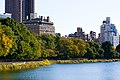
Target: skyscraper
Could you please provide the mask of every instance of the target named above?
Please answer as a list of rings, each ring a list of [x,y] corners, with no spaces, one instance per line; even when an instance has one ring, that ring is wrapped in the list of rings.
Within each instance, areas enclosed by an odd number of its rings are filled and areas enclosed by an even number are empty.
[[[5,0],[5,13],[11,13],[12,15],[12,17],[15,21],[22,22],[22,0]]]
[[[100,42],[101,44],[106,41],[110,41],[113,45],[115,48],[119,43],[119,35],[115,25],[110,23],[110,17],[106,17],[106,21],[103,21],[103,23],[100,28]]]
[[[35,5],[35,0],[5,0],[5,13],[11,13],[12,14],[12,18],[16,21],[21,22],[24,20],[28,19],[29,21],[30,17],[30,14],[33,13],[34,15],[35,11],[35,8],[34,3]]]
[[[35,12],[34,4],[34,0],[25,0],[25,15],[27,18],[27,15],[29,20],[30,18],[30,14]]]

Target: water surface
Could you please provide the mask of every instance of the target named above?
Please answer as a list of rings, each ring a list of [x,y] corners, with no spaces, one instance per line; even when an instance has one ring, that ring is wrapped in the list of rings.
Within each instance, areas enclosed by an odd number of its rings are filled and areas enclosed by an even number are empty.
[[[120,62],[112,62],[110,63],[92,63],[76,64],[57,64],[45,67],[39,68],[28,70],[21,71],[7,72],[0,72],[0,80],[120,80]]]

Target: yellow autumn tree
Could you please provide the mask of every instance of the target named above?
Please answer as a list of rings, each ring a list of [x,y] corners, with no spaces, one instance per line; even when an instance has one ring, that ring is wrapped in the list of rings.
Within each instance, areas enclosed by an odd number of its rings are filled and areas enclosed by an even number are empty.
[[[3,33],[2,36],[3,49],[4,55],[5,57],[9,52],[12,47],[13,43],[13,42],[10,38]]]

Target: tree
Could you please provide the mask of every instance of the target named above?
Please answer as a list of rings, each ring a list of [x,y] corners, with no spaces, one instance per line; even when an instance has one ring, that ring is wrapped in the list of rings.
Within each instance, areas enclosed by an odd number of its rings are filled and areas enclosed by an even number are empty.
[[[79,56],[83,57],[87,51],[86,50],[86,46],[87,48],[85,41],[81,40],[83,39],[81,39],[75,38],[71,40],[75,43],[73,44],[76,45],[78,47],[79,51]]]
[[[94,42],[87,42],[88,44],[86,45],[90,45],[86,47],[88,48],[86,48],[87,52],[85,55],[86,59],[87,57],[90,58],[103,58],[104,53],[103,55],[104,51],[100,46],[98,43]],[[87,56],[90,55],[91,55],[91,57]]]
[[[102,44],[101,48],[102,47],[104,51],[104,58],[108,59],[112,58],[116,58],[117,57],[117,53],[114,49],[113,46],[110,41],[107,41],[103,43]]]
[[[0,20],[2,27],[3,32],[2,37],[2,39],[3,43],[1,44],[0,45],[2,45],[2,49],[3,48],[7,46],[6,51],[7,49],[7,52],[5,56],[7,56],[4,58],[11,59],[35,59],[40,57],[41,55],[41,48],[38,41],[35,36],[33,36],[24,24],[18,23],[13,20],[14,19],[7,18],[5,19],[0,19]]]
[[[2,26],[0,22],[0,57],[2,56],[6,57],[9,53],[10,49],[13,47],[14,39],[13,41],[14,37],[13,39],[14,32],[13,34],[12,29],[4,25],[3,24]]]
[[[116,47],[116,51],[120,53],[120,44]]]
[[[97,54],[97,58],[101,58],[99,59],[104,58],[104,50],[102,48],[99,50],[99,54]]]
[[[41,34],[41,39],[42,39],[45,45],[45,48],[48,49],[55,49],[55,39],[53,35],[47,34],[43,34],[42,36]]]
[[[87,53],[83,56],[86,58],[90,59],[94,59],[96,55],[96,53],[90,48],[85,49],[87,50]]]
[[[75,57],[79,56],[80,51],[77,45],[75,45],[73,41],[71,40],[73,39],[61,38],[60,39],[58,43],[59,43],[57,46],[57,50],[59,53],[58,54],[58,58],[60,56],[64,58],[64,59],[77,58]]]
[[[46,57],[53,58],[57,56],[57,55],[54,50],[50,49],[45,50],[47,51],[48,56]]]
[[[55,36],[48,34],[42,34],[40,35],[35,35],[39,42],[39,46],[40,45],[42,50],[42,54],[41,57],[44,58],[51,57],[55,57],[58,55],[54,53],[56,52],[55,49],[56,45],[55,44]]]

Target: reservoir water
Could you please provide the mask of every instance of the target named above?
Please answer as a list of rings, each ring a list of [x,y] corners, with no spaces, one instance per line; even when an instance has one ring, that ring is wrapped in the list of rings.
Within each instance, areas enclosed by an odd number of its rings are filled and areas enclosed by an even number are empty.
[[[110,63],[91,63],[75,64],[57,64],[45,67],[38,68],[29,70],[20,71],[4,72],[0,72],[0,80],[120,80],[120,62],[112,62]]]

